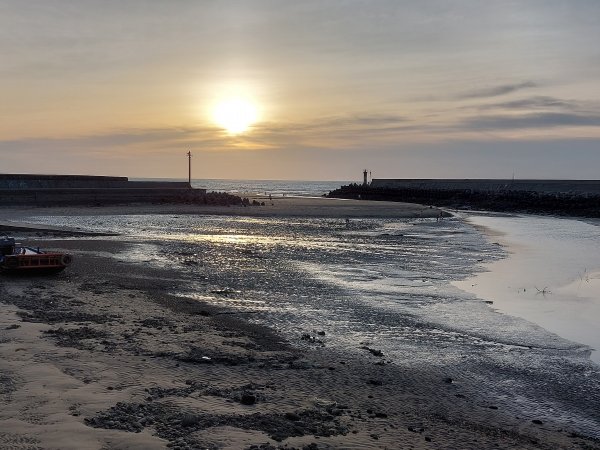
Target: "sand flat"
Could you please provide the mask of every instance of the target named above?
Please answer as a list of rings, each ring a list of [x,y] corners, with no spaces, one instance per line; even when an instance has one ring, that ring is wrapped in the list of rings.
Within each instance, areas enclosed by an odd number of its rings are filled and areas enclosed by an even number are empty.
[[[518,399],[490,396],[491,387],[513,383],[537,387],[555,385],[556,379],[535,367],[504,373],[468,353],[477,353],[477,344],[469,348],[451,374],[435,365],[411,366],[393,362],[366,343],[355,342],[357,352],[347,354],[327,345],[328,329],[323,336],[310,329],[289,342],[273,329],[250,322],[245,314],[192,297],[170,295],[174,287],[193,281],[175,264],[164,267],[119,258],[119,253],[142,242],[129,242],[124,238],[86,238],[52,239],[52,246],[75,253],[77,263],[56,277],[0,278],[0,297],[4,313],[0,322],[0,383],[3,412],[0,416],[0,448],[165,448],[167,444],[181,448],[248,448],[252,445],[270,444],[264,448],[365,448],[567,448],[575,446],[600,447],[593,420],[588,418],[585,424],[543,417],[543,424],[533,422],[538,416],[519,416]],[[138,207],[51,209],[55,215],[92,215],[103,210],[105,214],[172,214],[196,214],[194,207],[188,205],[166,210],[147,205]],[[404,345],[408,350],[418,344],[428,348],[431,360],[444,358],[443,342],[426,332],[406,335]],[[515,354],[501,346],[497,351],[506,370],[528,362],[527,349],[517,348]],[[342,219],[345,206],[362,209],[363,217],[389,213],[383,203],[374,210],[365,202],[354,203],[334,202]],[[325,214],[326,199],[307,199],[307,206],[316,214]],[[592,367],[578,360],[574,364],[585,373],[590,384],[597,376]],[[22,217],[49,215],[51,210],[21,210]],[[280,213],[292,210],[300,200],[286,198]],[[544,405],[555,392],[546,387],[537,400]],[[208,284],[200,286],[212,295],[227,295]],[[593,409],[596,395],[591,391],[585,407]],[[558,368],[565,361],[551,355],[550,359]],[[430,209],[412,205],[412,211],[424,213]],[[264,207],[238,208],[247,211],[268,210]],[[262,295],[273,296],[275,291],[265,287]],[[589,433],[573,433],[575,424]],[[235,248],[228,257],[241,257]]]

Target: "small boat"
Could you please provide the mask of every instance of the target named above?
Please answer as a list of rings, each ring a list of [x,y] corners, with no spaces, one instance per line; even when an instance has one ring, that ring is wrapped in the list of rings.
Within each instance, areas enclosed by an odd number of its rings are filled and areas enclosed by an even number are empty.
[[[71,264],[73,258],[70,254],[55,252],[46,252],[36,248],[24,246],[15,242],[15,238],[6,237],[0,237],[0,270],[4,272],[17,273],[56,273],[61,271]]]

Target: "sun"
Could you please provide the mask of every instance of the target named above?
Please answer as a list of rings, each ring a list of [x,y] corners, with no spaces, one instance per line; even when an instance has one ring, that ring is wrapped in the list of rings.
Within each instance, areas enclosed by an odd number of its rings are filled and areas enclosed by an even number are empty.
[[[250,101],[240,98],[233,98],[219,101],[215,106],[213,112],[213,118],[216,124],[223,128],[230,134],[238,134],[246,132],[257,120],[258,114],[256,106]]]

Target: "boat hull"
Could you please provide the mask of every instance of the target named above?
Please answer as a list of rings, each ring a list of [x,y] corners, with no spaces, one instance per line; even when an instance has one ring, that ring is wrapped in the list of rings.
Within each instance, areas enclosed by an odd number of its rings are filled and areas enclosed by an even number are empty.
[[[14,274],[49,274],[59,272],[63,270],[70,264],[72,259],[70,255],[59,253],[35,253],[33,254],[25,254],[9,255],[5,256],[0,264],[0,270],[5,273]]]

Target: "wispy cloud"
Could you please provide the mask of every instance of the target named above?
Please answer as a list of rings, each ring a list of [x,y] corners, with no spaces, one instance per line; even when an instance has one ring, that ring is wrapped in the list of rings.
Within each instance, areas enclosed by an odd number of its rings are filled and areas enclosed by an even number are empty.
[[[180,127],[176,128],[137,128],[113,130],[98,134],[56,138],[52,137],[35,137],[0,141],[0,152],[25,151],[34,151],[38,149],[53,149],[68,154],[74,153],[79,154],[104,153],[109,157],[117,157],[119,149],[126,149],[130,150],[138,148],[145,153],[152,151],[172,151],[176,146],[184,147],[186,143],[192,142],[196,145],[211,147],[221,144],[220,131],[214,128],[188,127]]]
[[[520,83],[495,86],[463,93],[457,96],[456,99],[475,99],[501,96],[522,90],[538,87],[538,84],[532,81],[525,81]]]
[[[328,116],[302,122],[280,122],[266,123],[256,127],[260,131],[278,133],[319,132],[317,131],[329,132],[359,130],[380,129],[405,123],[409,120],[403,116],[380,114],[366,114],[364,115]]]
[[[475,107],[480,110],[492,110],[496,109],[513,110],[524,110],[547,109],[574,110],[580,106],[577,102],[564,100],[549,96],[536,96],[523,99],[506,102],[486,104]]]
[[[537,113],[517,115],[500,115],[470,118],[462,122],[463,128],[474,130],[503,130],[512,129],[541,128],[551,128],[575,126],[582,127],[600,127],[600,115],[588,115],[572,113],[543,112],[545,113]]]

